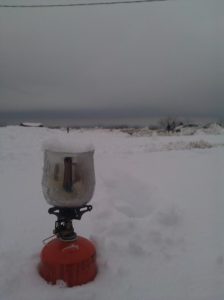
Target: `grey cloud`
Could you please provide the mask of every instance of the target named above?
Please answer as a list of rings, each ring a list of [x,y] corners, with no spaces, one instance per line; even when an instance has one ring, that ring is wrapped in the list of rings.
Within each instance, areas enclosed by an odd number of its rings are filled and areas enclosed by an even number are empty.
[[[224,30],[224,4],[220,1],[196,0],[183,1],[182,0],[128,6],[108,7],[79,8],[20,10],[0,10],[0,111],[25,110],[51,110],[98,111],[105,112],[109,109],[115,113],[121,111],[132,114],[165,114],[224,115],[223,87],[224,71],[224,41],[222,37]]]

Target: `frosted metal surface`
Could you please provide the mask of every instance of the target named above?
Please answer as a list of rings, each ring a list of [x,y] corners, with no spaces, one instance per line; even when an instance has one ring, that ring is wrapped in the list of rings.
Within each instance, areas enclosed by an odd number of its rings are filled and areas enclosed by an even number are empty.
[[[46,200],[50,205],[64,207],[79,207],[88,203],[91,199],[93,195],[95,184],[95,177],[93,157],[94,151],[92,151],[81,153],[70,153],[56,152],[48,150],[45,150],[44,155],[44,163],[42,183],[42,187],[44,196]],[[71,164],[69,176],[71,177],[69,188],[65,185],[66,176],[65,172],[66,166],[65,162],[68,157]]]

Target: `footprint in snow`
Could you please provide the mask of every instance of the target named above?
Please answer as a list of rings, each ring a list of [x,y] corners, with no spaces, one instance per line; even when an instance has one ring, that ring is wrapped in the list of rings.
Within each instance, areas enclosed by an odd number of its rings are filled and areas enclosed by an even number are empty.
[[[130,218],[141,218],[145,217],[149,215],[153,212],[155,205],[156,192],[154,187],[150,187],[139,181],[133,177],[127,174],[123,173],[119,173],[116,177],[110,180],[105,181],[107,191],[110,199],[110,203],[116,208],[116,210]]]

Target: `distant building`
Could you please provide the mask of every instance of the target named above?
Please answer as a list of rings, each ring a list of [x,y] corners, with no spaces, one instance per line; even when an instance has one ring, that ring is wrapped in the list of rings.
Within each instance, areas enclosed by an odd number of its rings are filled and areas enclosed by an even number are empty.
[[[44,127],[43,124],[39,123],[26,122],[22,122],[21,121],[20,126],[25,127]]]

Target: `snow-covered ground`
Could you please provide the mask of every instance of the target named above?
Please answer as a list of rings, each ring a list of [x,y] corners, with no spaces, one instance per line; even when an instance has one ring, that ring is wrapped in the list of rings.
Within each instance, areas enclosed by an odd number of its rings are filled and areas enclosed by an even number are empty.
[[[166,136],[134,137],[118,131],[100,130],[71,130],[69,136],[77,142],[86,141],[95,145],[96,190],[92,201],[93,211],[83,216],[81,222],[75,222],[77,232],[93,240],[97,247],[99,272],[94,282],[79,287],[69,288],[48,285],[38,274],[37,269],[43,239],[52,234],[55,218],[47,214],[48,206],[42,194],[41,182],[43,162],[42,142],[49,138],[67,135],[66,131],[41,128],[8,127],[0,128],[0,189],[1,193],[0,208],[0,300],[162,300],[224,300],[224,294],[224,133],[217,135],[210,135],[200,132],[192,136]]]

